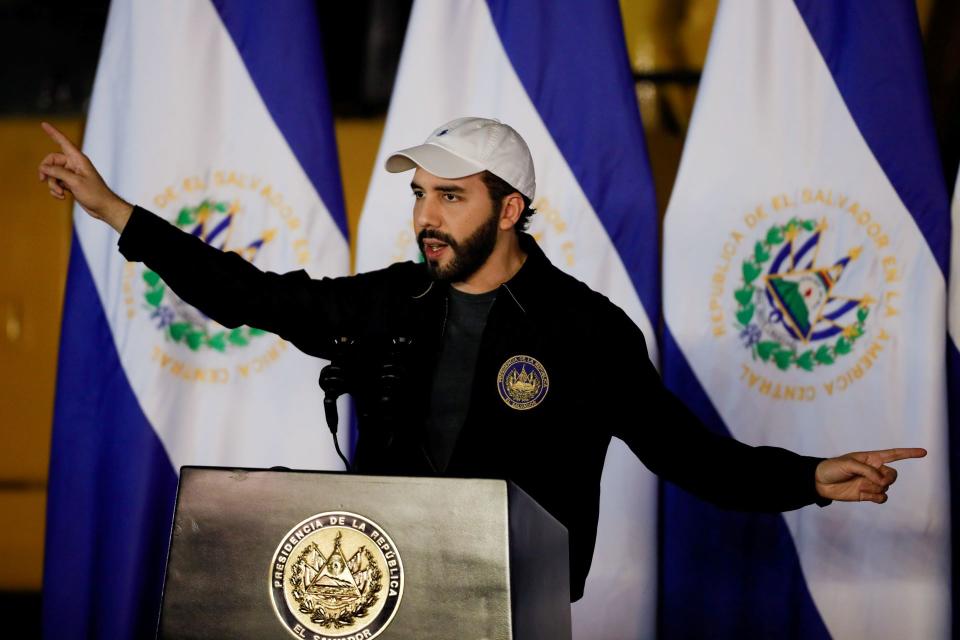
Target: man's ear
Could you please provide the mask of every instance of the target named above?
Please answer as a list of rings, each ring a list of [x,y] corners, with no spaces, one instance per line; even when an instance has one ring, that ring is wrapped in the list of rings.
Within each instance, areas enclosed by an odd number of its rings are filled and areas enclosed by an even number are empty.
[[[525,205],[522,196],[517,192],[513,192],[504,198],[501,205],[499,228],[503,230],[508,230],[513,228],[519,219],[524,209]]]

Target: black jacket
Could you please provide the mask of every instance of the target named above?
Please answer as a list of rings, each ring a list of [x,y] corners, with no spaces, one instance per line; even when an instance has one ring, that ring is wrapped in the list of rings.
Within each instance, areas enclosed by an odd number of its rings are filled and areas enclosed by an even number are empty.
[[[445,474],[450,476],[507,478],[519,485],[568,528],[570,539],[571,598],[581,598],[596,539],[601,473],[611,436],[620,437],[652,472],[717,505],[740,510],[786,511],[819,501],[813,483],[818,458],[804,457],[775,447],[752,447],[708,431],[662,384],[647,355],[643,334],[619,307],[551,264],[530,236],[524,235],[521,243],[528,257],[517,275],[501,286],[483,334],[468,414]],[[394,337],[412,337],[412,345],[400,356],[407,371],[402,399],[386,411],[377,406],[376,384],[371,378],[368,397],[359,389],[360,432],[355,461],[358,472],[434,476],[422,441],[433,371],[444,330],[447,285],[431,281],[424,265],[407,262],[352,277],[312,279],[303,271],[280,274],[262,272],[235,254],[223,253],[138,207],[119,240],[120,250],[127,259],[145,262],[182,298],[228,328],[245,324],[275,333],[310,355],[330,359],[333,336],[353,338],[359,370],[377,372]],[[528,409],[511,408],[498,378],[505,363],[518,354],[537,361],[546,373],[547,392]]]

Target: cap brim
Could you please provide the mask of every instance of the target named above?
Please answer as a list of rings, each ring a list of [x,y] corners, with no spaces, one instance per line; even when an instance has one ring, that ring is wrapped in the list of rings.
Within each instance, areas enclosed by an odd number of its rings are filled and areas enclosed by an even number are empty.
[[[385,167],[388,172],[397,173],[420,167],[432,174],[442,178],[454,179],[468,176],[484,171],[484,167],[462,158],[442,147],[428,143],[395,152],[386,160]]]

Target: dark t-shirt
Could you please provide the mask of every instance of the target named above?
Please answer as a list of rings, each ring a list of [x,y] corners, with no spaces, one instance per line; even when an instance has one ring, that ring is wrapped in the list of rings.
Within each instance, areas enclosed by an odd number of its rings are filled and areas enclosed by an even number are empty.
[[[441,350],[432,381],[430,409],[427,424],[427,445],[428,453],[436,469],[441,472],[446,469],[461,429],[467,417],[474,374],[482,336],[489,312],[496,297],[497,290],[481,294],[468,294],[450,287],[447,300],[448,307]]]

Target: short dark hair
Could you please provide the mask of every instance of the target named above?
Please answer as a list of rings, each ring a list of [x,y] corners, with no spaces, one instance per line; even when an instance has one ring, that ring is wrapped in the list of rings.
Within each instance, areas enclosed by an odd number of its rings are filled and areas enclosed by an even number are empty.
[[[481,175],[483,181],[487,188],[493,207],[495,213],[499,213],[504,198],[514,193],[518,193],[522,197],[524,204],[524,208],[514,227],[518,234],[525,231],[529,224],[531,216],[535,214],[536,210],[531,207],[532,201],[525,195],[521,193],[515,188],[499,177],[488,171],[484,171]]]

